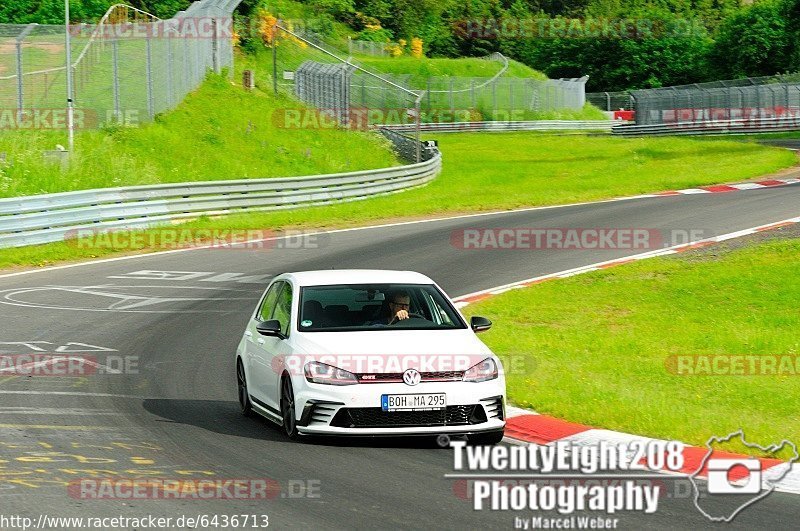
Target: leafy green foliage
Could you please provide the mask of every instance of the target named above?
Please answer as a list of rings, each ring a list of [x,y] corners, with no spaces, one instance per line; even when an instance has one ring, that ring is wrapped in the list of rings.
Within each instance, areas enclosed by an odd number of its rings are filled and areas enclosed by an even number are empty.
[[[50,24],[64,24],[64,0],[13,0],[0,5],[0,23],[25,24],[29,23]],[[113,5],[120,2],[112,0],[69,0],[70,10],[70,18],[72,22],[86,22],[97,21]],[[179,11],[187,8],[192,0],[128,0],[126,3],[162,18],[168,18]]]
[[[787,26],[789,21],[785,15],[786,6],[781,2],[774,0],[766,0],[749,6],[737,12],[723,22],[720,28],[709,54],[710,61],[718,75],[724,78],[734,78],[748,76],[764,76],[788,70],[791,47],[794,43],[790,42]]]

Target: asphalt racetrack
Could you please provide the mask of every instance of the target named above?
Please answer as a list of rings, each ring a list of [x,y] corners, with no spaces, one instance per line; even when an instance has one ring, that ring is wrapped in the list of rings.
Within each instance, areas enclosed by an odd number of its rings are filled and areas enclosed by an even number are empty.
[[[452,451],[440,449],[427,440],[320,440],[302,443],[291,442],[267,421],[239,416],[233,354],[254,305],[271,277],[286,271],[338,268],[412,269],[431,276],[453,297],[503,284],[641,252],[628,249],[584,250],[464,250],[451,242],[454,231],[477,228],[643,228],[677,232],[696,230],[709,237],[800,216],[800,185],[730,193],[669,196],[525,211],[330,233],[319,237],[317,248],[260,250],[214,249],[147,255],[0,278],[0,349],[4,354],[61,353],[79,352],[94,356],[103,373],[79,377],[0,376],[0,500],[4,514],[67,516],[267,514],[271,527],[324,528],[511,528],[518,513],[511,511],[474,511],[464,486],[444,475],[453,472]],[[268,478],[277,489],[272,499],[150,500],[81,499],[66,484],[84,478],[133,476],[161,478]],[[655,514],[619,514],[621,528],[694,529],[712,526],[695,508],[689,496],[678,494],[666,477],[667,493]],[[796,529],[800,512],[797,496],[775,492],[740,515],[730,528]],[[123,364],[135,361],[136,372]]]

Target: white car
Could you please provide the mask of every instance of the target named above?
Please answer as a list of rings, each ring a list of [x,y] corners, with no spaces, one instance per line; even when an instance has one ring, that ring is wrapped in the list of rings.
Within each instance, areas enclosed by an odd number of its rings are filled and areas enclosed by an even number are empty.
[[[467,435],[471,443],[496,444],[502,439],[505,423],[505,382],[501,362],[475,335],[491,326],[490,320],[473,316],[469,325],[440,288],[429,278],[416,272],[372,270],[331,270],[280,274],[273,280],[254,311],[235,354],[239,401],[243,415],[257,413],[283,426],[290,438],[308,435],[374,436],[420,435]]]

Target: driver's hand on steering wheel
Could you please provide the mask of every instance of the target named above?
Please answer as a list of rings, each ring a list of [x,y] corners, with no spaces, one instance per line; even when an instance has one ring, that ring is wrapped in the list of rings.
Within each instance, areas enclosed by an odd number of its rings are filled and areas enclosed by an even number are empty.
[[[394,322],[401,320],[407,319],[409,318],[409,314],[408,310],[402,309],[395,314],[393,321]]]

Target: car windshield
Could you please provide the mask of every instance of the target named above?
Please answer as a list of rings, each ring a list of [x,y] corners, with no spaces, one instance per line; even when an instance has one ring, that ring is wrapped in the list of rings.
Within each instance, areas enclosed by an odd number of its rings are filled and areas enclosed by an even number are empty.
[[[350,331],[444,329],[465,329],[466,325],[448,299],[434,285],[388,284],[359,284],[303,287],[301,293],[298,330],[302,332],[337,331]]]

